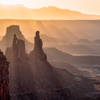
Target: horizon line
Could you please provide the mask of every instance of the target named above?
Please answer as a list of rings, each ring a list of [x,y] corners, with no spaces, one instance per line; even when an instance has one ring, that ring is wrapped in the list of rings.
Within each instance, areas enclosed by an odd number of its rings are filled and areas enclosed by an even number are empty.
[[[0,20],[10,20],[8,21],[12,20],[13,22],[13,20],[26,21],[99,21],[100,19],[99,18],[97,19],[27,19],[15,18],[0,18]]]

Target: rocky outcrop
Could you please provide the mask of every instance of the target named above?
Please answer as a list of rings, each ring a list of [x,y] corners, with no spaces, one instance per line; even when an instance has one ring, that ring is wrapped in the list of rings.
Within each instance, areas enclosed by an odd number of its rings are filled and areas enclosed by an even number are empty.
[[[35,39],[34,44],[35,42],[34,47],[34,48],[32,52],[30,54],[30,64],[34,75],[33,75],[35,83],[34,85],[37,91],[38,97],[39,100],[43,99],[44,100],[44,99],[49,100],[68,100],[69,98],[69,94],[70,94],[68,89],[63,89],[61,84],[60,83],[58,78],[56,77],[58,76],[56,71],[55,70],[53,66],[51,66],[47,60],[46,54],[44,52],[42,46],[43,48],[43,44],[39,34],[39,30],[38,32],[37,30]]]
[[[5,53],[6,53],[7,58],[12,62],[14,59],[25,59],[27,56],[25,49],[25,44],[24,40],[18,39],[15,33],[14,35],[12,45],[12,47],[8,47]]]
[[[51,66],[47,60],[47,57],[43,50],[43,45],[41,37],[40,39],[39,31],[37,31],[36,34],[34,43],[34,48],[30,54],[28,55],[27,56],[25,48],[25,44],[24,40],[19,39],[16,35],[14,35],[12,47],[7,49],[6,51],[6,55],[8,59],[10,62],[10,85],[9,83],[10,88],[10,92],[12,100],[15,100],[17,97],[17,100],[18,100],[21,98],[23,98],[26,100],[25,98],[27,94],[27,98],[30,100],[32,100],[34,99],[30,99],[30,94],[32,98],[36,98],[34,100],[68,100],[70,96],[70,93],[68,89],[64,89],[60,83],[59,79],[57,77],[57,73],[55,69]],[[20,95],[20,98],[18,99],[18,98]]]
[[[0,47],[5,53],[5,51],[7,48],[12,46],[13,41],[13,37],[15,34],[18,38],[18,39],[26,41],[25,42],[27,51],[29,51],[32,45],[28,40],[26,40],[20,29],[21,28],[17,25],[12,25],[8,27],[7,28],[6,33],[2,40],[0,42]]]
[[[22,40],[17,38],[15,34],[14,37],[13,42],[13,46],[12,50],[13,48],[13,53],[14,55],[13,56],[17,58],[22,58],[20,59],[25,58],[26,54],[25,49],[25,42]]]
[[[6,58],[0,50],[0,100],[10,100],[9,89],[9,72],[8,67],[9,69],[9,64]]]
[[[41,39],[39,33],[41,32],[38,31],[37,30],[36,35],[34,39],[34,49],[30,54],[31,57],[35,57],[37,60],[41,60],[39,59],[43,60],[47,60],[47,57],[45,53],[44,52],[42,46],[43,48],[43,43]]]
[[[18,25],[13,25],[8,27],[7,28],[6,33],[2,40],[1,41],[0,45],[2,50],[5,51],[6,49],[7,48],[12,46],[13,38],[14,34],[18,35],[16,36],[20,38],[18,39],[20,39],[24,40],[24,36],[22,34]]]
[[[18,99],[19,96],[21,96],[21,98],[24,98],[24,96],[29,94],[30,96],[32,93],[32,96],[30,97],[35,98],[34,82],[33,75],[31,71],[31,68],[29,62],[28,55],[26,53],[25,48],[25,44],[24,40],[18,39],[19,38],[15,35],[14,35],[12,47],[7,49],[6,51],[6,55],[10,63],[10,76],[9,74],[10,78],[10,85],[9,83],[10,88],[10,92],[12,100],[17,100],[15,99],[19,100],[20,98]]]

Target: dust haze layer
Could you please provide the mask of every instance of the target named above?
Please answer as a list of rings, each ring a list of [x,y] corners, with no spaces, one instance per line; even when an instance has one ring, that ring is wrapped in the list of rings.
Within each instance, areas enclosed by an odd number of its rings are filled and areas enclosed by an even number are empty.
[[[63,9],[51,6],[47,7],[45,7],[38,9],[33,9],[27,8],[21,5],[16,5],[12,6],[14,5],[10,6],[11,5],[7,6],[1,5],[0,10],[0,19],[29,19],[33,20],[31,19],[40,20],[87,20],[85,19],[91,20],[96,19],[100,19],[100,15],[92,15],[81,13],[77,11],[72,11],[67,9]]]
[[[87,39],[92,40],[99,39],[99,34],[100,30],[99,26],[100,24],[100,20],[73,20],[74,21],[70,20],[71,21],[66,20],[62,21],[62,20],[57,21],[47,20],[49,21],[39,20],[41,21],[37,20],[0,20],[0,38],[6,34],[6,28],[11,25],[19,25],[22,32],[25,37],[31,42],[33,42],[34,32],[35,34],[36,30],[40,30],[41,32],[42,37],[45,39],[48,39],[45,37],[49,37],[50,40],[52,38],[54,41],[55,37],[58,38],[64,38],[64,35],[67,39],[65,40],[68,40],[70,36],[70,40],[81,39]]]

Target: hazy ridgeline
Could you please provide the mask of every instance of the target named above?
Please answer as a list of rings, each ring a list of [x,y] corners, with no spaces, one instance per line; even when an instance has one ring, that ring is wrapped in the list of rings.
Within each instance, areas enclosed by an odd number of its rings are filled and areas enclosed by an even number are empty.
[[[100,92],[100,62],[99,49],[100,51],[99,44],[100,40],[99,39],[99,34],[100,30],[98,26],[100,24],[99,21],[32,21],[26,20],[28,21],[22,20],[1,20],[1,33],[4,33],[2,38],[0,42],[0,48],[4,51],[7,58],[10,63],[9,74],[10,82],[9,87],[10,85],[10,92],[12,100],[41,100],[41,98],[44,100],[87,100],[92,98],[94,100],[98,100]],[[41,32],[40,36],[38,31],[36,34],[37,29]]]

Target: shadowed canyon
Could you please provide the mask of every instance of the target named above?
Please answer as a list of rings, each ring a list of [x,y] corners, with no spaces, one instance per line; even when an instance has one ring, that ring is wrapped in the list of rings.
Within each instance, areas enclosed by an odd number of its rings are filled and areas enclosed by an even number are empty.
[[[2,58],[4,55],[0,56],[1,61],[5,61],[7,60],[9,63],[9,93],[8,93],[11,100],[99,100],[100,96],[100,65],[99,46],[99,40],[98,38],[99,34],[99,27],[95,27],[100,24],[99,21],[65,21],[22,21],[14,20],[10,21],[10,24],[7,20],[5,21],[0,21],[3,23],[1,27],[1,32],[3,33],[5,32],[2,37],[0,43],[0,47],[2,51],[3,51],[7,59]],[[92,29],[92,31],[90,27],[96,26]],[[25,34],[27,33],[28,37],[27,39]],[[75,26],[79,24],[80,22],[80,26]],[[96,34],[92,33],[95,32]],[[3,30],[6,29],[6,31]],[[90,25],[92,22],[91,26]]]

